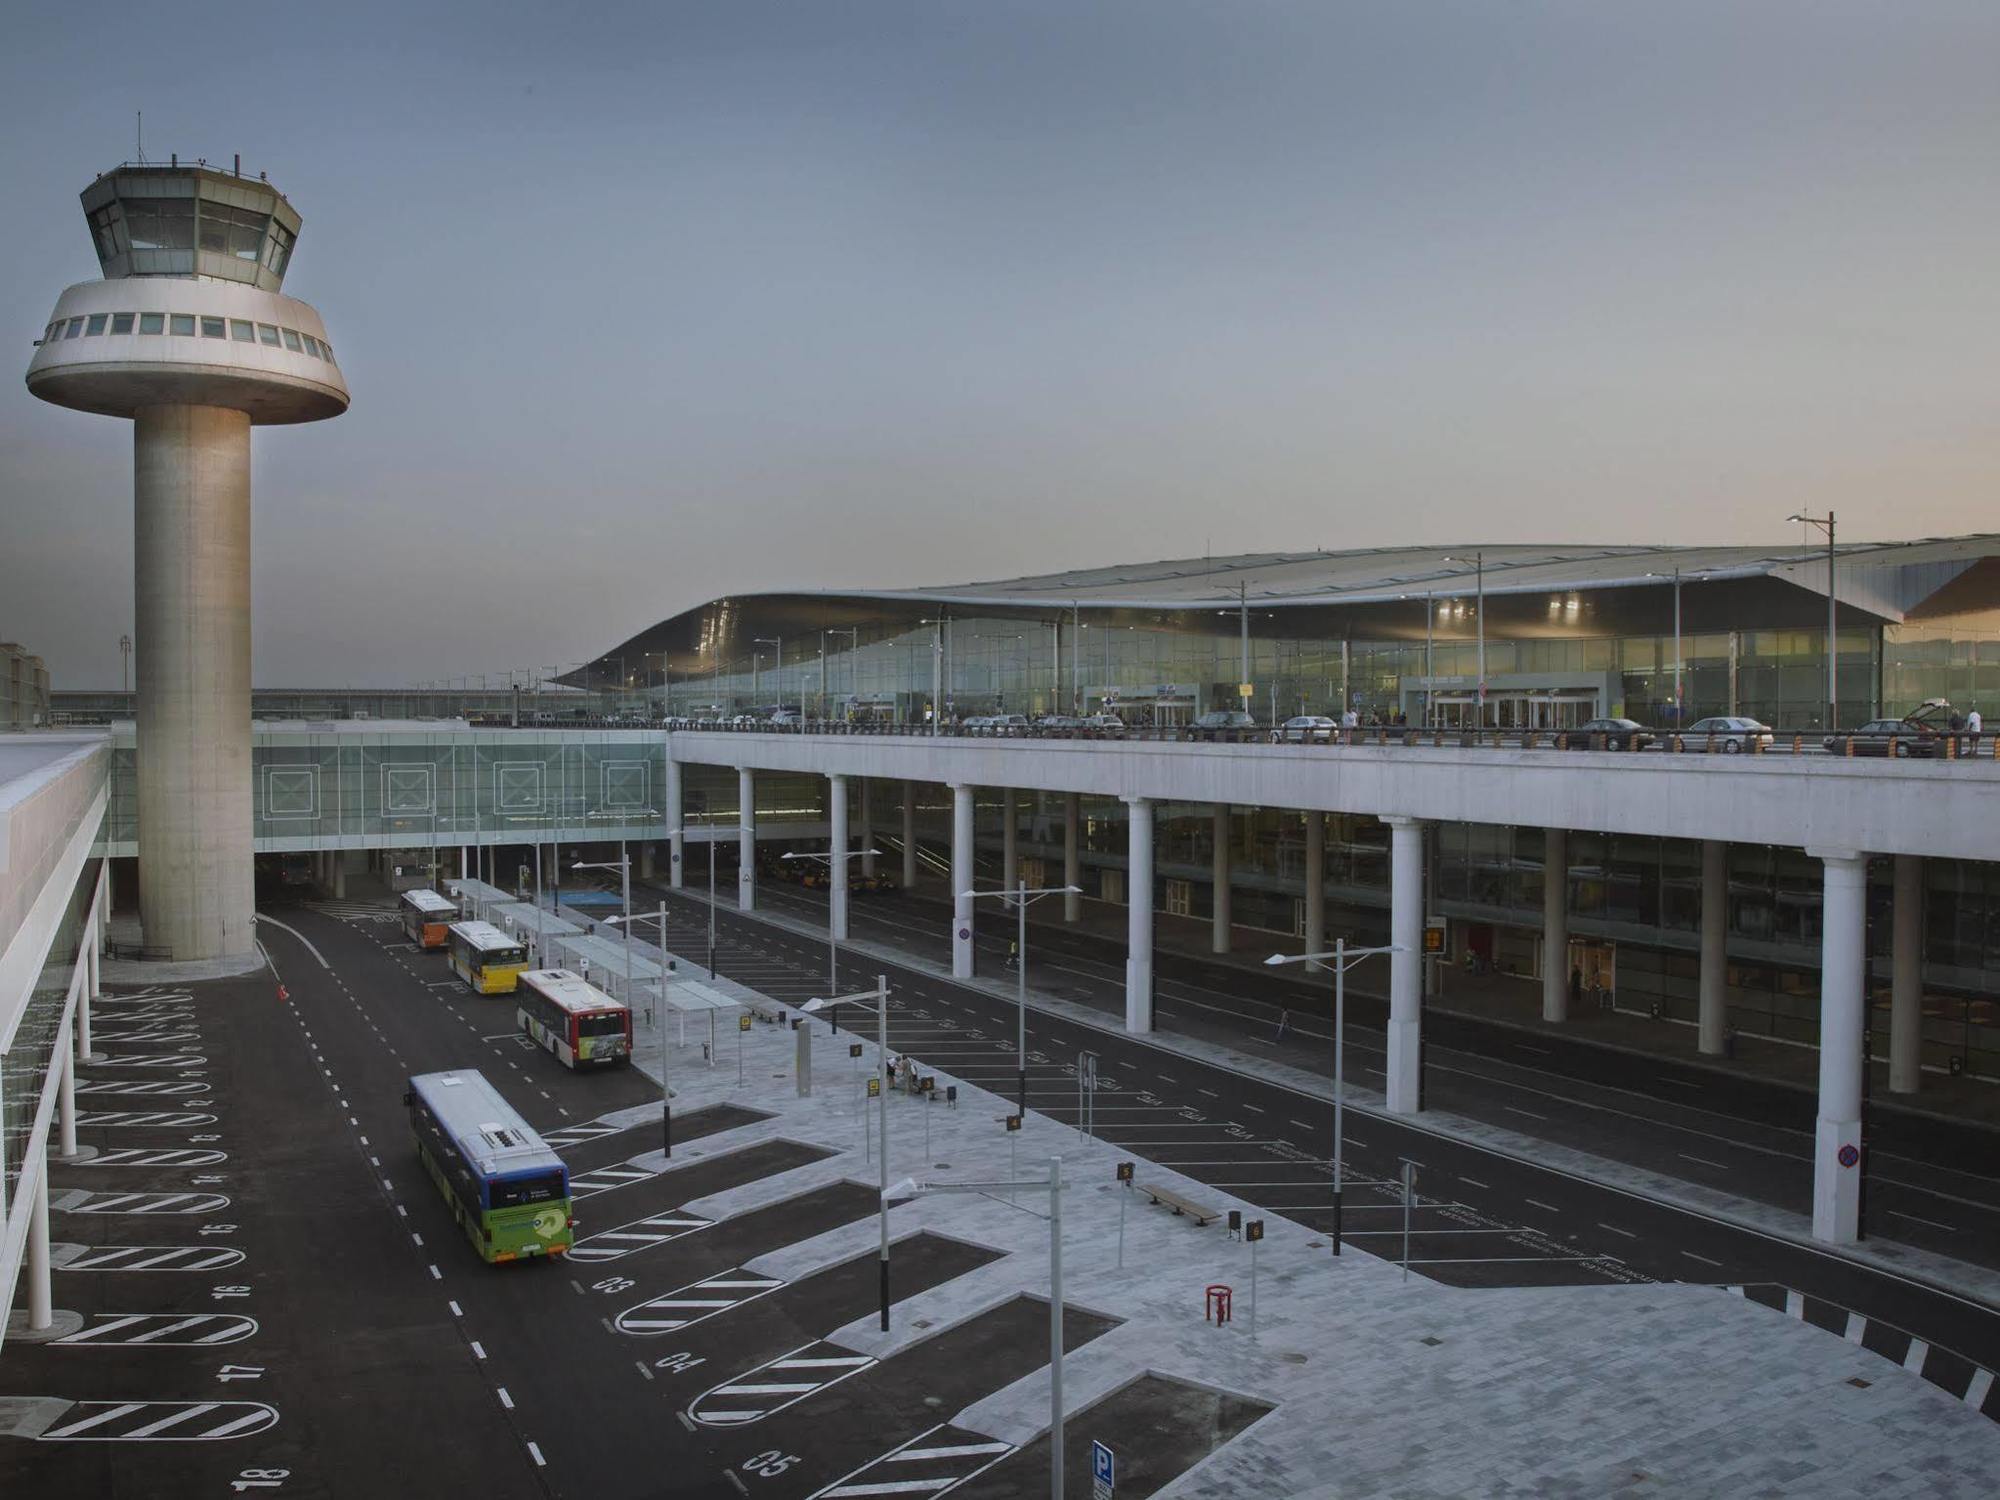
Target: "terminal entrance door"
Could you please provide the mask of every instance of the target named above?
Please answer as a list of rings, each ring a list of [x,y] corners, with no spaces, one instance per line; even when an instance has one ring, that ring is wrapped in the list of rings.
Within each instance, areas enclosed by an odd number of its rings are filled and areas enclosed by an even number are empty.
[[[1484,713],[1485,727],[1504,730],[1557,732],[1575,727],[1600,713],[1598,693],[1586,690],[1550,692],[1488,691]],[[1481,724],[1477,693],[1460,690],[1436,694],[1431,705],[1434,726],[1446,729],[1471,729]]]

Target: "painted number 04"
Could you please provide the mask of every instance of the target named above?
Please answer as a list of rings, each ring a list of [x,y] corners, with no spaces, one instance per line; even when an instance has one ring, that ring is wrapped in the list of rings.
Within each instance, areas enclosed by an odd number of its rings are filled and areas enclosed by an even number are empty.
[[[755,1456],[741,1466],[744,1471],[766,1478],[779,1476],[800,1461],[797,1455],[786,1454],[778,1450],[768,1450]]]

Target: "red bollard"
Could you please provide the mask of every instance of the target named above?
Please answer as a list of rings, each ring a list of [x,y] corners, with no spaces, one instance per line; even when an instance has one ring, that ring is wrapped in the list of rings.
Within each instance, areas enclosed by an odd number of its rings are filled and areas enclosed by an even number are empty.
[[[1233,1296],[1232,1288],[1226,1284],[1211,1284],[1206,1288],[1205,1301],[1205,1322],[1212,1322],[1219,1327],[1230,1321]]]

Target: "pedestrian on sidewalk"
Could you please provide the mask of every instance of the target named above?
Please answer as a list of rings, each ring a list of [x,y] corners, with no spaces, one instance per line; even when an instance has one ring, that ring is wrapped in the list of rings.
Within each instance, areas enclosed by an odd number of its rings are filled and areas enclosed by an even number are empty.
[[[1573,965],[1569,981],[1570,1004],[1573,1011],[1581,1008],[1584,984],[1581,967]]]

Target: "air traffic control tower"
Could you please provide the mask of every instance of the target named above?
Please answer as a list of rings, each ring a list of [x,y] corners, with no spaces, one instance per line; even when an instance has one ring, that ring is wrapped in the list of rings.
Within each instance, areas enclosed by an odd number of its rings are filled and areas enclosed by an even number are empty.
[[[27,369],[27,388],[46,402],[134,422],[137,775],[143,941],[181,960],[241,955],[253,949],[251,710],[251,427],[322,420],[344,412],[350,397],[316,310],[280,292],[302,223],[293,206],[261,177],[174,162],[124,165],[98,177],[80,196],[104,278],[64,290]]]

